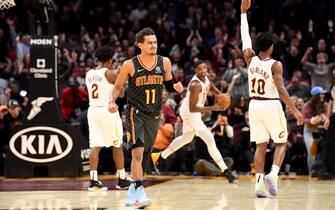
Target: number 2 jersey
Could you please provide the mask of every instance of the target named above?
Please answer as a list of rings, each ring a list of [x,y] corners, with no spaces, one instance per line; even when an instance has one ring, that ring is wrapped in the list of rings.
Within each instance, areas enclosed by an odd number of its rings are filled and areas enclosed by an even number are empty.
[[[134,71],[134,75],[128,79],[127,100],[129,106],[134,107],[138,110],[144,112],[148,114],[156,115],[160,115],[162,104],[162,94],[164,78],[165,71],[164,73],[163,57],[156,54],[155,59],[155,63],[152,69],[147,69],[141,60],[139,56],[132,58],[133,63],[135,68]]]
[[[249,93],[250,97],[255,97],[273,99],[278,99],[279,95],[273,79],[272,72],[272,67],[276,60],[269,58],[262,60],[257,56],[253,56],[251,60],[248,70],[248,75]]]
[[[103,69],[92,69],[87,72],[85,80],[87,88],[89,95],[89,105],[95,107],[108,107],[111,93],[112,89],[114,85],[109,83],[105,76],[105,72],[109,69],[105,68],[101,68]]]

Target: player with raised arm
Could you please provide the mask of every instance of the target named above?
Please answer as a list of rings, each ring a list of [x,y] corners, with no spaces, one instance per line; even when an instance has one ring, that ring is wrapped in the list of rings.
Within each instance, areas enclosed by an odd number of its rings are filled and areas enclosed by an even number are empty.
[[[299,112],[290,98],[283,81],[283,68],[281,62],[271,58],[273,50],[273,38],[271,34],[263,33],[257,36],[256,42],[257,56],[252,49],[252,42],[249,34],[249,30],[247,18],[247,12],[251,4],[251,0],[242,0],[241,7],[241,26],[242,48],[245,60],[248,66],[248,72],[249,92],[251,99],[249,106],[250,134],[251,141],[256,142],[256,149],[254,161],[256,172],[256,176],[255,193],[257,197],[269,197],[269,193],[273,196],[277,196],[278,192],[277,180],[279,171],[285,155],[287,138],[287,131],[286,120],[279,97],[280,97],[293,113],[297,120],[297,125],[302,125],[304,121],[303,115]],[[264,177],[265,156],[268,142],[271,138],[276,145],[271,172]],[[264,181],[267,183],[269,192],[265,188]]]

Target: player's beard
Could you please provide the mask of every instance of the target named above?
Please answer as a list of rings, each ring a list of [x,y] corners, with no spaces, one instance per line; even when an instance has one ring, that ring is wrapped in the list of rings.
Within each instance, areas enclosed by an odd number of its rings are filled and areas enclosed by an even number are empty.
[[[150,51],[150,55],[156,55],[157,53],[157,49],[151,49]]]

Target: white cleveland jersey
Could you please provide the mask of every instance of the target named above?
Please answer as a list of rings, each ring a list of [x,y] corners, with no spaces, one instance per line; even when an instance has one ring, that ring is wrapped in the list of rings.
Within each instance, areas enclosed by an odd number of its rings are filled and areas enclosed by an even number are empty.
[[[268,98],[272,99],[275,98],[279,98],[279,95],[272,76],[272,69],[271,71],[272,66],[276,61],[276,60],[269,58],[264,60],[260,60],[258,56],[254,56],[251,60],[248,70],[248,75],[249,93],[250,97],[257,97]]]
[[[197,105],[199,107],[204,107],[207,97],[207,95],[210,89],[210,82],[207,76],[205,78],[205,82],[201,81],[196,75],[194,75],[189,84],[188,87],[185,99],[184,99],[180,108],[180,112],[183,112],[180,114],[196,114],[201,116],[201,113],[191,113],[189,110],[189,106],[190,94],[189,87],[192,81],[199,81],[200,84],[202,89],[200,93],[199,93]]]
[[[108,107],[110,98],[111,90],[112,92],[113,85],[108,82],[105,76],[105,71],[106,73],[107,68],[104,68],[100,69],[92,69],[87,72],[85,80],[89,95],[89,105],[91,106],[104,107]]]

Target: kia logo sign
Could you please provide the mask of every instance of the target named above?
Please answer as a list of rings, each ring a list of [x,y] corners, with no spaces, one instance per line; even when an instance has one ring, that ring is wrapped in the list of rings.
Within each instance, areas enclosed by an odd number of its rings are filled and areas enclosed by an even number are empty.
[[[65,132],[57,128],[44,126],[37,126],[24,129],[16,133],[10,140],[10,148],[14,155],[23,160],[36,163],[46,163],[55,161],[60,159],[64,157],[69,154],[73,146],[72,138]]]

